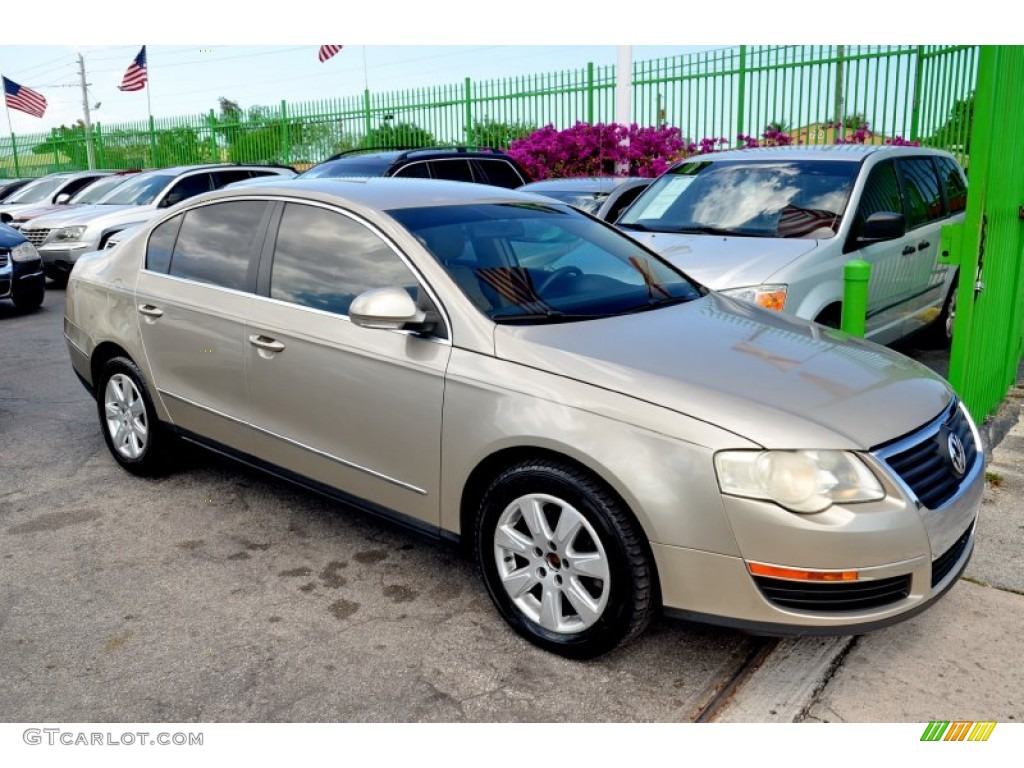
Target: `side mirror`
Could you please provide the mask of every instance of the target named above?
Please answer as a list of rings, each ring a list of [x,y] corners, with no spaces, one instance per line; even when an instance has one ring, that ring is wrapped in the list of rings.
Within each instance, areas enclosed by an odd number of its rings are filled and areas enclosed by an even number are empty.
[[[901,214],[892,212],[877,212],[872,214],[864,221],[857,239],[858,244],[868,244],[896,239],[904,236],[906,229],[905,217]]]
[[[57,195],[54,201],[56,205],[66,205],[71,198],[71,195],[67,193],[62,193]]]
[[[352,302],[349,308],[349,317],[352,322],[361,327],[386,330],[404,330],[411,324],[418,330],[425,330],[426,313],[418,307],[405,289],[398,287],[386,287],[367,291],[357,296]]]

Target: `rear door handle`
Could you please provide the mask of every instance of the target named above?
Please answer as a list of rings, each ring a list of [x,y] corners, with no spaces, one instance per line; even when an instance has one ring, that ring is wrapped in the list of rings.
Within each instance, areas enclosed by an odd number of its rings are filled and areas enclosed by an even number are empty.
[[[142,314],[154,318],[160,318],[163,314],[163,310],[151,304],[138,304],[138,311]]]
[[[273,339],[260,335],[250,335],[249,338],[250,343],[260,349],[275,353],[283,351],[286,348],[284,344]]]
[[[913,246],[909,245],[904,247],[902,251],[902,255],[908,255],[916,253],[917,249]]]
[[[917,250],[922,250],[926,249],[930,246],[930,242],[928,241],[923,241],[917,246]]]

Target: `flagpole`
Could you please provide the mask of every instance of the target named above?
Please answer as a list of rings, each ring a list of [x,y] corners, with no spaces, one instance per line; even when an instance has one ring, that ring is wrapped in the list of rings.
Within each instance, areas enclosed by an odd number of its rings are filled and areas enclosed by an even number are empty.
[[[147,109],[149,125],[150,141],[150,157],[151,167],[156,168],[156,147],[155,126],[151,104],[151,62],[148,49],[146,52],[146,73],[145,71],[146,79],[145,87],[147,98]]]
[[[368,73],[366,52],[366,48],[365,44],[362,48],[364,69],[364,86],[366,91],[369,91],[368,80]]]
[[[11,138],[12,154],[14,162],[14,167],[15,177],[20,177],[20,172],[15,135],[13,129],[13,123],[10,116],[9,108],[7,101],[6,91],[5,90],[4,99],[5,110]]]

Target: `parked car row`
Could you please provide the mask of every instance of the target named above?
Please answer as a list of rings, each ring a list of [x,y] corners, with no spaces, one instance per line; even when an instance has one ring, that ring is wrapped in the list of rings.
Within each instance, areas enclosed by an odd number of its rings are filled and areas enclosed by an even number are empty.
[[[758,152],[690,161],[650,185],[620,219],[623,230],[553,198],[495,186],[420,179],[277,178],[193,196],[168,209],[158,204],[118,246],[78,258],[67,287],[64,328],[73,369],[96,402],[99,426],[112,457],[128,472],[150,476],[167,470],[177,440],[190,441],[442,539],[457,540],[473,553],[494,606],[515,631],[544,649],[575,658],[595,657],[637,637],[658,612],[770,634],[858,633],[899,621],[927,608],[953,586],[971,555],[984,478],[984,456],[973,420],[945,381],[897,353],[792,315],[797,282],[770,308],[710,289],[713,260],[697,280],[655,252],[659,247],[679,263],[709,241],[722,263],[737,271],[732,249],[790,246],[770,276],[836,241],[862,254],[911,233],[916,246],[922,236],[917,219],[957,215],[952,179],[916,204],[930,172],[938,181],[943,155],[890,149],[873,154],[772,155]],[[165,180],[144,204],[153,205],[176,182]]]

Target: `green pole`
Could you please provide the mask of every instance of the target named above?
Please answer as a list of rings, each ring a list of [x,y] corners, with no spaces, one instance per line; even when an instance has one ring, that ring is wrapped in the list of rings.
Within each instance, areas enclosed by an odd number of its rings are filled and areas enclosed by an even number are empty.
[[[844,296],[841,317],[841,329],[852,336],[863,337],[866,329],[866,319],[868,292],[871,270],[871,264],[865,260],[855,259],[846,263],[844,267]]]
[[[739,49],[739,70],[738,99],[737,110],[736,135],[742,134],[744,130],[744,117],[746,97],[746,53],[747,46],[741,45]]]
[[[920,113],[920,96],[923,65],[923,58],[924,46],[917,46],[915,61],[914,81],[911,108],[911,117],[910,140],[914,141],[918,140]]]
[[[157,163],[156,154],[156,146],[155,125],[153,116],[149,114],[149,129],[150,155],[151,167],[156,168],[161,166]]]
[[[282,153],[283,161],[286,165],[290,163],[290,144],[289,125],[287,116],[286,101],[281,99],[281,118],[283,123],[282,130]]]
[[[15,177],[20,177],[20,168],[18,160],[18,155],[15,135],[14,135],[12,131],[11,137],[13,158],[14,160]]]
[[[587,68],[587,101],[586,105],[587,123],[593,126],[594,120],[594,102],[595,98],[594,85],[594,64],[588,61]]]
[[[471,78],[466,76],[464,89],[465,97],[465,128],[464,130],[466,145],[473,145],[472,126],[472,97]]]
[[[365,128],[364,141],[370,134],[372,130],[371,115],[371,107],[370,92],[368,88],[364,90],[364,108]]]

